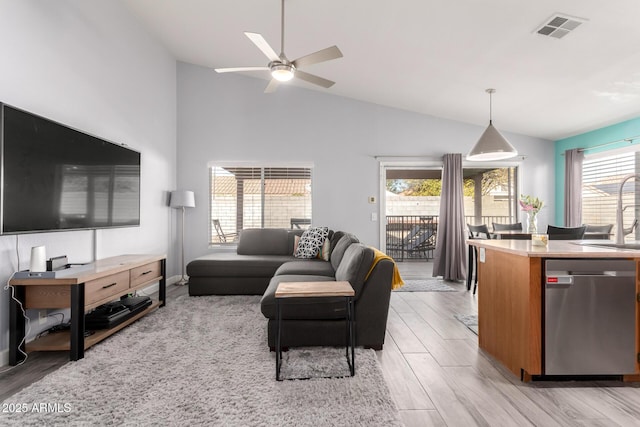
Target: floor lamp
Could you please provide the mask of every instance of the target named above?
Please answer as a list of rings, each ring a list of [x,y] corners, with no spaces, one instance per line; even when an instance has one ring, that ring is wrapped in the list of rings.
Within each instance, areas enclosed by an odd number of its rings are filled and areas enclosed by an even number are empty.
[[[181,279],[175,285],[186,285],[189,281],[185,275],[184,244],[185,218],[185,208],[191,208],[195,207],[195,199],[194,192],[190,191],[172,191],[170,198],[170,207],[182,210],[181,229]]]

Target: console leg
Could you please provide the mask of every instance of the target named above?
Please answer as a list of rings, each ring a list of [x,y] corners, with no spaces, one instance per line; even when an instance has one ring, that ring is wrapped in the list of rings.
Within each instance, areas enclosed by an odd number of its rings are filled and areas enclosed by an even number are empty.
[[[161,260],[161,277],[162,277],[159,282],[159,297],[160,307],[164,307],[166,304],[166,258]]]
[[[71,286],[71,319],[70,342],[70,359],[74,361],[84,358],[84,339],[85,325],[84,308],[85,302],[84,287],[84,283]]]

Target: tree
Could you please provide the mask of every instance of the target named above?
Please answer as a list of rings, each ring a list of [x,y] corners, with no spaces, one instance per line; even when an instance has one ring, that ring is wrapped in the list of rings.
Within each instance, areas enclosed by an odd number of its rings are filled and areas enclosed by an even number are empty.
[[[442,183],[441,179],[395,179],[393,180],[387,180],[387,189],[396,194],[401,194],[407,196],[441,196]],[[474,196],[474,181],[471,179],[465,179],[464,181],[463,192],[464,196]]]

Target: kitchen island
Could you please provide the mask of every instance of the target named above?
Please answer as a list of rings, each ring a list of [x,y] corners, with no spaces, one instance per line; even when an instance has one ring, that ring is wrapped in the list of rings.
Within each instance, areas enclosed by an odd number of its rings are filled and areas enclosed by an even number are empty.
[[[549,241],[547,246],[533,246],[530,240],[469,240],[468,244],[478,247],[478,308],[479,346],[524,381],[529,381],[535,377],[544,375],[545,289],[544,267],[547,260],[592,260],[631,260],[635,266],[635,288],[629,296],[628,305],[634,313],[630,320],[633,331],[631,352],[632,364],[630,371],[619,373],[625,381],[640,381],[640,364],[637,357],[640,352],[640,318],[637,297],[640,292],[639,280],[640,250],[633,250],[588,246],[583,243],[599,244],[603,242],[565,241]]]

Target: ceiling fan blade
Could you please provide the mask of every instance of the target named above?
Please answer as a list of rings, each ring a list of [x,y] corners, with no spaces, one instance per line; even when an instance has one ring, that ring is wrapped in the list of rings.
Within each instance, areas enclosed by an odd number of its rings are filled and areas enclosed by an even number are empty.
[[[263,37],[263,36],[257,33],[246,32],[244,33],[265,55],[271,61],[280,61],[280,58]]]
[[[333,46],[299,58],[293,61],[294,67],[299,68],[314,64],[331,60],[343,57],[342,53],[337,46]]]
[[[213,69],[218,73],[235,72],[246,71],[250,71],[267,70],[268,72],[269,68],[267,67],[236,67],[234,68],[219,68]]]
[[[264,93],[271,93],[275,92],[275,91],[279,85],[279,81],[275,79],[272,78],[271,80],[265,89]]]
[[[293,77],[295,77],[308,82],[314,84],[321,86],[325,88],[329,88],[335,84],[335,82],[322,78],[318,76],[314,75],[298,70],[297,69]]]

